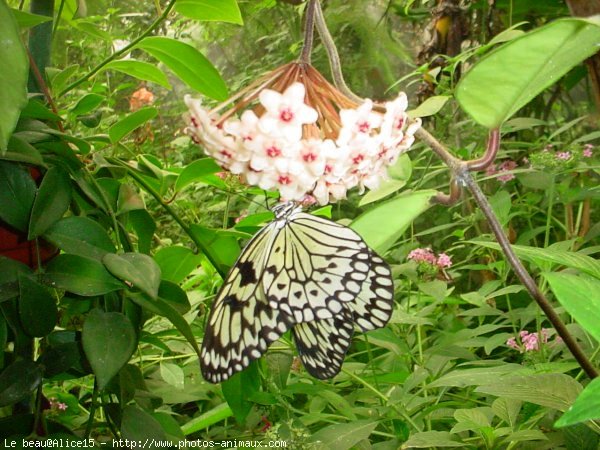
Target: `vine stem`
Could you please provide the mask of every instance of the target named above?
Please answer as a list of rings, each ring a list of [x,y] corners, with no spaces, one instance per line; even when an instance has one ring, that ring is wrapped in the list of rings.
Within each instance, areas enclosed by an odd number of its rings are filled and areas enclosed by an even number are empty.
[[[159,16],[155,20],[145,31],[123,48],[113,53],[84,75],[69,85],[57,95],[61,97],[90,78],[101,70],[105,66],[112,61],[129,52],[133,48],[142,40],[153,32],[158,26],[168,15],[174,6],[176,1],[177,0],[170,0],[168,4]]]
[[[309,0],[306,11],[305,18],[305,22],[304,39],[301,54],[299,61],[303,63],[310,64],[311,62],[311,53],[313,45],[314,37],[314,26],[315,10],[318,0]]]
[[[86,425],[84,437],[87,439],[90,437],[93,427],[94,418],[95,414],[98,404],[98,398],[99,392],[98,385],[96,377],[94,377],[94,383],[92,396],[90,408],[89,413],[89,417]]]
[[[517,276],[544,313],[584,372],[592,379],[598,376],[597,371],[568,330],[548,300],[540,290],[536,283],[515,253],[498,219],[495,215],[489,202],[470,173],[471,170],[481,170],[491,164],[498,150],[500,141],[499,130],[491,130],[485,155],[482,158],[470,161],[463,161],[453,156],[445,146],[441,143],[424,128],[420,128],[415,135],[433,150],[436,155],[447,165],[458,183],[467,187],[487,220],[503,252]],[[315,17],[317,30],[329,56],[333,79],[336,87],[346,95],[359,103],[363,101],[348,88],[344,81],[337,49],[327,28],[319,2],[317,0]]]

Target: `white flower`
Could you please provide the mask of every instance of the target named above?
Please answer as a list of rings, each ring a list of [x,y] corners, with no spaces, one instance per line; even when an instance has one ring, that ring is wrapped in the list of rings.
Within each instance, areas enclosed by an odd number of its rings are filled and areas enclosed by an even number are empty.
[[[368,138],[375,128],[380,127],[382,120],[382,115],[372,111],[373,104],[370,99],[366,99],[364,103],[355,109],[344,109],[340,110],[340,117],[342,125],[337,141],[340,146],[346,144],[352,139],[359,139]]]
[[[291,85],[282,93],[267,88],[260,92],[259,97],[260,102],[265,109],[265,113],[261,117],[259,123],[259,127],[263,133],[287,137],[286,138],[291,141],[299,141],[302,136],[302,124],[313,124],[318,118],[317,111],[304,103],[305,89],[303,84],[295,82]]]

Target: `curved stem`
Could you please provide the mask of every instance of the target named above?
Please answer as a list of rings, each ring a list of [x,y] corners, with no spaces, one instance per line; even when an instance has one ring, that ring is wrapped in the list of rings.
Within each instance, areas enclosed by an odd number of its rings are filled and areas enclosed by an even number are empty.
[[[57,95],[61,97],[90,78],[101,70],[105,66],[112,61],[129,52],[133,48],[142,40],[155,30],[162,21],[167,17],[174,5],[176,0],[170,0],[168,4],[165,8],[162,13],[142,34],[132,41],[126,46],[120,50],[115,52],[108,57],[80,78],[69,85]]]
[[[591,379],[596,378],[599,374],[579,346],[558,315],[514,252],[504,232],[500,223],[494,213],[489,202],[475,181],[470,174],[470,170],[478,170],[494,156],[499,144],[499,130],[491,131],[486,153],[481,159],[472,161],[463,161],[455,157],[425,129],[419,128],[414,135],[423,140],[450,169],[459,183],[467,186],[487,220],[504,254],[518,277],[550,321],[580,366]],[[335,84],[345,95],[362,103],[360,98],[350,91],[343,79],[337,51],[325,24],[320,7],[317,1],[316,16],[316,25],[330,58],[331,69]]]
[[[521,262],[514,252],[507,237],[504,232],[500,223],[495,215],[489,202],[465,166],[459,175],[460,178],[471,192],[476,202],[486,218],[502,250],[517,276],[540,307],[581,367],[591,379],[598,377],[598,372],[588,359],[566,327],[550,303],[539,289],[536,283]]]
[[[302,50],[301,55],[299,61],[303,63],[310,64],[311,62],[311,53],[313,45],[314,37],[314,26],[315,6],[318,2],[318,0],[309,0],[306,11],[305,16],[305,20],[304,41]]]
[[[497,155],[499,149],[500,143],[500,130],[498,128],[490,130],[488,140],[486,151],[484,155],[480,158],[466,162],[468,166],[471,171],[481,171],[487,169],[494,161]]]

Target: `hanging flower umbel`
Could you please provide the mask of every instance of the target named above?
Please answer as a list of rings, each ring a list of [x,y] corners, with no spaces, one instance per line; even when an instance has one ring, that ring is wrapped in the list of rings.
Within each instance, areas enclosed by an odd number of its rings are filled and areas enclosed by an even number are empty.
[[[304,62],[293,62],[268,73],[225,102],[210,110],[203,107],[200,100],[186,96],[185,101],[189,109],[189,126],[185,129],[195,142],[202,145],[208,155],[212,157],[225,169],[239,176],[243,182],[267,190],[278,189],[282,201],[305,201],[313,197],[321,205],[346,198],[346,192],[356,186],[362,194],[365,188],[376,189],[382,180],[387,178],[387,167],[395,163],[399,155],[408,150],[414,141],[414,134],[421,124],[420,119],[410,120],[406,114],[407,98],[403,92],[394,100],[381,105],[366,99],[361,105],[350,99],[333,86],[312,66]]]

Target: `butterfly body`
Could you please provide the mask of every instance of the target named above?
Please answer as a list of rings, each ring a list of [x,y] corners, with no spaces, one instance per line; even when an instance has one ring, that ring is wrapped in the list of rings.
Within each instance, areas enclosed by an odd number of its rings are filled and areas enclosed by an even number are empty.
[[[204,378],[213,383],[224,381],[247,366],[265,353],[269,345],[291,328],[301,360],[310,374],[321,379],[330,378],[339,372],[353,335],[355,323],[363,332],[385,326],[391,314],[393,301],[393,284],[390,270],[386,263],[367,246],[359,235],[349,228],[326,219],[305,213],[294,202],[278,204],[273,210],[276,217],[249,241],[227,276],[213,304],[206,328],[201,355],[201,367]]]

